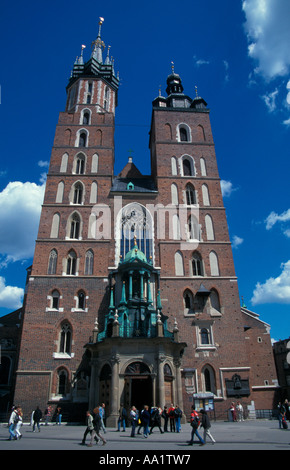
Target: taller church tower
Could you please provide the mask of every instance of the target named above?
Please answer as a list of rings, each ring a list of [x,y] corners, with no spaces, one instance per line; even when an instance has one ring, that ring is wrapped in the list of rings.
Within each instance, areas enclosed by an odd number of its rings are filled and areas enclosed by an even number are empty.
[[[240,308],[239,295],[221,190],[207,103],[198,94],[192,99],[184,93],[181,78],[173,69],[167,80],[166,98],[160,95],[153,101],[150,135],[151,175],[142,175],[131,159],[119,175],[114,176],[114,122],[119,81],[108,51],[104,61],[104,44],[101,38],[101,18],[98,37],[94,42],[90,59],[84,63],[83,54],[76,60],[67,88],[66,110],[60,114],[55,135],[31,274],[28,282],[15,399],[28,414],[37,402],[43,409],[49,404],[62,406],[65,419],[83,419],[85,410],[103,402],[107,405],[108,424],[116,425],[120,403],[128,408],[132,406],[177,404],[187,413],[194,401],[199,406],[214,407],[217,414],[224,413],[233,397],[238,396],[247,403],[258,397],[257,390],[263,391],[263,410],[272,400],[276,377],[269,334],[265,326],[253,313]],[[259,346],[249,339],[257,326],[264,340]],[[253,352],[258,362],[253,364],[251,357]],[[266,356],[268,367],[262,364]]]

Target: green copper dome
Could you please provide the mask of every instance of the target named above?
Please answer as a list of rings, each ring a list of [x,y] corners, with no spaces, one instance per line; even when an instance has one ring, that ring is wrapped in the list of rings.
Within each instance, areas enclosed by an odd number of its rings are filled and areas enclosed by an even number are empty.
[[[134,248],[127,253],[125,257],[124,262],[140,261],[147,263],[147,260],[145,254],[135,246],[134,247]]]

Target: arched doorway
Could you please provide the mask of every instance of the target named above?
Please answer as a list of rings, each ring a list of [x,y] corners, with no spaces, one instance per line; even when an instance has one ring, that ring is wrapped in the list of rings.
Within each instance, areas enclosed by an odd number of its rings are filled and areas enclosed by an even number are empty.
[[[153,405],[153,389],[152,379],[149,367],[142,362],[133,362],[127,366],[125,371],[124,392],[124,405],[128,410],[134,405],[139,410],[143,409],[144,405],[148,405],[149,407]]]

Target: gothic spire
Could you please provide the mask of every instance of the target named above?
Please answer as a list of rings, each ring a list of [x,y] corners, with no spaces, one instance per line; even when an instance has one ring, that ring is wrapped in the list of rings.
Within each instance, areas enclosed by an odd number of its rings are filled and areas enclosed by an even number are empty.
[[[99,20],[99,28],[98,35],[96,40],[92,42],[92,49],[93,49],[91,57],[92,57],[98,61],[101,65],[103,62],[103,60],[102,53],[105,47],[105,45],[101,38],[101,28],[103,21],[104,23],[104,18],[100,17]]]

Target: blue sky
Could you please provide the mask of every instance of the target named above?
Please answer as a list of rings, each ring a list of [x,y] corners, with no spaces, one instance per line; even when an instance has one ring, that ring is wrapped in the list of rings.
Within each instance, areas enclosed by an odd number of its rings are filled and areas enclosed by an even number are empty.
[[[135,163],[143,173],[150,173],[148,135],[151,117],[152,102],[160,89],[165,96],[166,80],[171,71],[171,61],[182,80],[185,93],[193,97],[197,86],[198,92],[208,103],[220,175],[223,182],[224,198],[240,293],[249,309],[259,314],[261,319],[271,325],[271,335],[274,340],[289,338],[290,334],[290,209],[289,186],[290,154],[290,3],[286,0],[206,0],[154,1],[138,2],[113,0],[105,4],[89,0],[82,4],[76,1],[40,2],[2,1],[0,35],[1,45],[1,103],[0,108],[1,132],[0,189],[0,316],[21,306],[27,266],[31,265],[45,184],[45,178],[59,112],[64,110],[66,95],[65,89],[75,59],[80,53],[81,45],[85,43],[84,58],[89,59],[92,41],[97,37],[99,16],[103,17],[102,37],[115,61],[115,70],[120,72],[119,100],[116,116],[116,174],[126,163],[131,148]]]

